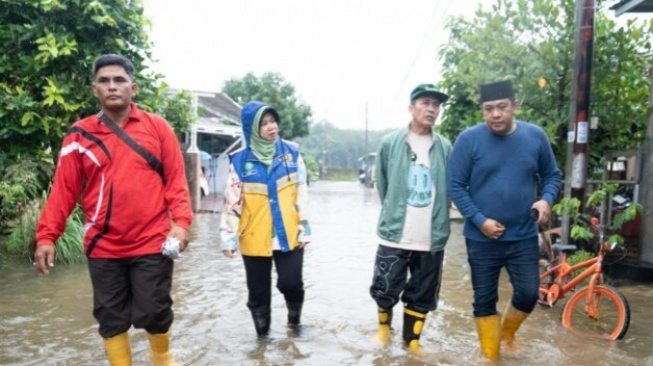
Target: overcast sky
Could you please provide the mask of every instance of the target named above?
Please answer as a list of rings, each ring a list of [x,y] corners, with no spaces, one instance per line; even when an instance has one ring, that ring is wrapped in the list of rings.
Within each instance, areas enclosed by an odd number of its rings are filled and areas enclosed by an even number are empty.
[[[365,129],[366,103],[369,129],[378,129],[403,126],[409,119],[407,110],[409,94],[413,87],[422,82],[437,82],[439,71],[437,48],[449,38],[444,32],[444,22],[450,14],[472,13],[481,0],[309,0],[230,0],[144,0],[146,16],[153,21],[151,37],[155,44],[154,55],[158,62],[154,67],[155,71],[163,73],[170,87],[204,91],[219,91],[223,81],[252,72],[259,76],[266,72],[278,72],[295,87],[297,96],[313,110],[314,121],[325,119],[342,128]]]
[[[314,121],[328,120],[340,128],[365,129],[366,116],[370,130],[403,126],[408,120],[409,93],[418,83],[438,81],[440,70],[437,49],[449,40],[444,28],[445,21],[453,14],[471,18],[479,3],[488,8],[496,0],[228,0],[144,0],[146,16],[153,21],[150,37],[154,43],[155,71],[166,74],[166,80],[173,88],[204,91],[219,91],[224,80],[242,77],[250,71],[259,76],[266,72],[278,72],[295,87],[297,96],[313,110]]]

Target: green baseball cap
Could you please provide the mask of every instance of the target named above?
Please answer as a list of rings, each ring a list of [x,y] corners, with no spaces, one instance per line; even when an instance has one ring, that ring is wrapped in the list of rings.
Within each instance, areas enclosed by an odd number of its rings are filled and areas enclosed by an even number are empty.
[[[410,97],[410,101],[412,102],[418,98],[422,96],[427,95],[432,96],[439,100],[440,103],[445,103],[449,98],[449,96],[441,92],[435,85],[431,84],[420,84],[411,92]]]

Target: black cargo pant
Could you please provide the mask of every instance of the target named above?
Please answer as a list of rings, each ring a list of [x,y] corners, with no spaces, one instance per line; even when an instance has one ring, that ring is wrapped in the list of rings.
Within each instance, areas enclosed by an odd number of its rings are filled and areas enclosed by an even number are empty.
[[[439,294],[442,275],[442,270],[444,251],[433,252],[413,251],[400,249],[379,245],[376,256],[373,279],[370,289],[370,294],[380,308],[391,309],[398,303],[400,298],[407,308],[422,313],[427,313],[437,308]]]
[[[114,259],[104,259],[88,258],[88,267],[93,287],[94,301],[93,315],[99,324],[99,332],[102,337],[109,338],[129,330],[132,325],[137,328],[143,328],[148,332],[154,334],[166,333],[173,322],[172,299],[170,294],[171,290],[173,269],[173,260],[160,254],[128,258]]]

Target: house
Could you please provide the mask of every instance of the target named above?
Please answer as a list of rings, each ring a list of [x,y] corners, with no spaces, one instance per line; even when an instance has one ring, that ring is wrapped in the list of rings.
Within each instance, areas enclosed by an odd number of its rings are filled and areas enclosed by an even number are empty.
[[[653,169],[653,139],[650,137],[653,132],[653,94],[649,98],[651,111],[649,112],[649,116],[646,136],[648,136],[644,143],[642,156],[643,160],[640,187],[639,202],[643,207],[643,211],[641,217],[641,231],[639,237],[639,249],[638,258],[634,266],[630,268],[633,279],[640,280],[648,280],[653,281],[653,179],[651,169]],[[615,11],[615,15],[618,16],[629,13],[653,13],[653,0],[621,0],[612,5],[610,9]],[[651,82],[653,85],[653,78]]]
[[[195,112],[198,118],[195,124],[191,125],[191,131],[182,138],[182,147],[186,152],[199,153],[200,157],[200,165],[197,169],[202,173],[196,172],[200,178],[198,191],[201,198],[198,210],[215,212],[221,210],[222,197],[225,187],[226,180],[229,169],[229,155],[242,147],[242,133],[240,120],[241,106],[227,95],[221,92],[186,91],[191,94]],[[171,93],[178,92],[171,89]]]
[[[211,93],[207,92],[194,92],[194,102],[198,119],[192,130],[196,135],[196,144],[200,151],[201,165],[209,187],[209,197],[205,198],[206,203],[202,209],[209,211],[217,211],[221,210],[210,202],[220,202],[219,196],[224,192],[227,175],[229,171],[229,155],[242,147],[242,133],[240,116],[242,107],[227,95],[220,92]]]

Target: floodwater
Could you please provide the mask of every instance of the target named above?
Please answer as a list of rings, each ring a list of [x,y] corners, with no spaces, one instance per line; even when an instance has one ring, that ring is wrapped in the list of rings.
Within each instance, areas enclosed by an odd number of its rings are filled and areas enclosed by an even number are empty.
[[[245,279],[241,258],[224,258],[219,251],[217,225],[219,214],[199,214],[193,227],[191,247],[176,264],[174,285],[175,319],[172,329],[172,348],[180,365],[472,365],[481,364],[471,308],[472,294],[460,222],[452,222],[452,236],[447,247],[439,308],[428,316],[421,341],[423,351],[421,355],[410,355],[401,344],[402,306],[395,307],[394,333],[391,346],[382,346],[372,341],[376,328],[376,307],[368,293],[376,248],[375,227],[379,204],[376,193],[353,182],[317,182],[311,185],[311,212],[314,240],[307,248],[305,259],[305,282],[307,296],[303,314],[304,331],[298,338],[288,333],[285,326],[286,311],[282,296],[274,289],[271,337],[266,341],[257,341],[246,303]],[[7,268],[0,269],[0,365],[107,365],[97,327],[91,314],[92,302],[90,283],[85,265],[56,267],[49,277],[39,276],[31,267]],[[653,365],[651,305],[653,301],[653,285],[624,284],[621,288],[630,302],[632,321],[624,340],[613,342],[582,339],[564,330],[560,323],[561,303],[550,309],[538,307],[520,330],[521,348],[511,353],[503,353],[498,365]],[[131,329],[134,365],[148,365],[146,338],[143,331]],[[502,280],[499,308],[505,307],[511,294],[505,273]]]

